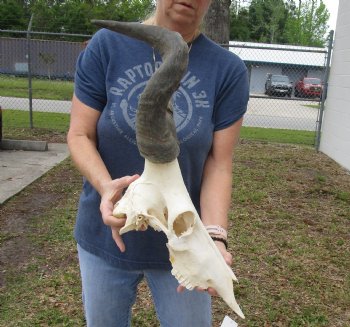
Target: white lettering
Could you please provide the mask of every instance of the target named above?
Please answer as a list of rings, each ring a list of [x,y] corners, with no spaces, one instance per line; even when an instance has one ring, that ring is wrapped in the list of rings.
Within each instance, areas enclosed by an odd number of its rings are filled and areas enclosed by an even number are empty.
[[[142,70],[142,65],[138,65],[133,68],[134,69],[138,72],[142,79],[144,76]]]
[[[132,85],[132,83],[126,79],[122,78],[118,78],[117,82],[126,90],[128,87],[128,86]]]
[[[111,87],[110,89],[110,93],[114,94],[112,95],[122,96],[124,91],[116,87]]]
[[[135,83],[136,81],[136,77],[135,79],[136,75],[135,73],[132,69],[128,69],[125,73],[129,78],[131,81]]]
[[[201,91],[200,93],[193,92],[192,95],[194,99],[202,99],[207,98],[206,92],[205,91]]]
[[[193,76],[189,78],[188,78],[191,73],[192,72],[188,72],[184,77],[182,80],[182,82],[183,86],[187,86],[189,90],[190,89],[194,87],[194,86],[200,82],[199,78],[198,80],[195,76]]]
[[[198,108],[208,108],[210,107],[209,102],[210,101],[204,100],[195,100],[195,106]]]

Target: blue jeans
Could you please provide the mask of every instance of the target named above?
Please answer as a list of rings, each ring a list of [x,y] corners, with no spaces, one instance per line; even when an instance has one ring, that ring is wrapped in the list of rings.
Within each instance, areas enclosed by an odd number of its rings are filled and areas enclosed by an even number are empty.
[[[177,293],[176,289],[178,285],[177,280],[172,276],[170,271],[149,269],[145,270],[122,270],[111,265],[103,259],[88,252],[83,249],[78,245],[78,251],[82,282],[83,298],[86,319],[88,327],[127,327],[131,326],[131,310],[136,298],[137,287],[140,281],[145,278],[151,291],[154,302],[157,315],[162,327],[211,327],[211,298],[206,292],[190,291],[186,290],[181,293]]]

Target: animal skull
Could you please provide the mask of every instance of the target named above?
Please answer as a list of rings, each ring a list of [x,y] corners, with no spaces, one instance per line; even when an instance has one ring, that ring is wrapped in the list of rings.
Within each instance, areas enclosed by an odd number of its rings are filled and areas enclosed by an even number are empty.
[[[237,281],[236,277],[226,263],[218,249],[206,230],[191,200],[183,180],[177,158],[179,152],[174,121],[169,106],[169,102],[187,68],[188,58],[188,47],[179,34],[157,26],[150,26],[137,23],[123,23],[112,21],[93,21],[98,25],[140,39],[149,43],[158,50],[162,57],[163,63],[148,82],[139,100],[136,122],[136,133],[137,145],[140,153],[145,159],[145,165],[144,170],[140,178],[130,184],[125,194],[115,206],[113,213],[114,217],[127,217],[125,226],[120,230],[121,234],[133,230],[143,230],[150,226],[156,230],[164,232],[168,239],[167,245],[172,266],[172,273],[182,285],[191,290],[197,287],[205,289],[213,287],[233,311],[234,310],[240,317],[245,318],[234,297],[232,280]]]
[[[129,186],[125,194],[115,207],[113,213],[114,217],[127,217],[125,226],[120,231],[121,235],[131,230],[143,230],[150,226],[156,230],[164,232],[168,239],[168,246],[172,268],[172,273],[181,284],[190,290],[199,287],[205,289],[211,287],[215,289],[232,310],[236,312],[240,317],[245,318],[235,299],[233,291],[233,280],[237,281],[236,277],[224,260],[217,247],[207,232],[191,200],[183,181],[177,159],[169,163],[161,164],[152,163],[146,159],[144,173]]]

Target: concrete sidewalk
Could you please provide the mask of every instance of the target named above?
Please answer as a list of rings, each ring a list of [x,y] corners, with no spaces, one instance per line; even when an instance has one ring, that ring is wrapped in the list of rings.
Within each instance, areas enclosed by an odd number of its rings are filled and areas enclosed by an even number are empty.
[[[52,168],[69,156],[67,144],[48,143],[48,151],[33,151],[11,150],[4,150],[0,149],[0,205],[12,197]]]

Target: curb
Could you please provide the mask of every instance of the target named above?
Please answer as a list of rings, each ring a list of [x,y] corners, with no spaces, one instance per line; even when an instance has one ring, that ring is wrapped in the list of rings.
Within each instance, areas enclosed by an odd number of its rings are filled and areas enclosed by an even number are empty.
[[[44,141],[23,140],[2,139],[0,142],[0,149],[5,150],[14,150],[33,151],[48,151],[48,142]]]

